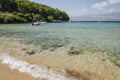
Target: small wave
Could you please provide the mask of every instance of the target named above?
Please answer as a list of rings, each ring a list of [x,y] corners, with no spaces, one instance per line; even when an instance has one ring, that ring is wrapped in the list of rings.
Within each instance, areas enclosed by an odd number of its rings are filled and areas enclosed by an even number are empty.
[[[29,74],[36,78],[45,78],[49,80],[72,80],[68,78],[61,74],[57,73],[57,71],[43,67],[42,68],[37,66],[38,65],[33,65],[24,61],[20,60],[17,59],[9,55],[2,55],[0,58],[1,59],[3,64],[8,64],[9,65],[11,69],[17,69],[21,72],[24,72]]]

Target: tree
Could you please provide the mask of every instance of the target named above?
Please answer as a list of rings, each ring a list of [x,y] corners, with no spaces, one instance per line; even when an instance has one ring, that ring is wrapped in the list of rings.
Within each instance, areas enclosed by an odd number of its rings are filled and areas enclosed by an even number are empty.
[[[47,20],[51,22],[54,18],[52,17],[54,16],[49,16],[48,15]]]
[[[2,11],[2,5],[0,3],[0,11]]]
[[[5,23],[3,22],[7,23],[22,22],[30,22],[34,20],[39,20],[48,21],[52,21],[53,19],[58,20],[68,21],[69,20],[69,16],[64,12],[59,10],[60,9],[55,9],[45,5],[36,3],[34,2],[32,2],[28,0],[0,0],[0,9],[1,13],[0,13],[2,17],[0,19],[4,21],[0,21],[0,23]],[[8,14],[9,12],[9,16]]]

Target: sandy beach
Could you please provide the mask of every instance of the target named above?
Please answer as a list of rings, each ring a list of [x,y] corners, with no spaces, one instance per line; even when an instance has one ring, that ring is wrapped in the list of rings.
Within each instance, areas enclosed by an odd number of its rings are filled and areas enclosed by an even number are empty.
[[[68,1],[66,0],[12,0],[0,0],[0,80],[120,80],[120,8],[119,10],[120,4],[120,0],[77,0],[79,1],[71,0]]]
[[[30,74],[27,74],[27,73],[22,73],[17,70],[17,69],[11,69],[9,65],[5,64],[2,63],[2,60],[0,60],[0,80],[47,80],[47,79],[39,79],[31,76]],[[15,50],[16,51],[17,50],[17,47],[15,48],[15,45],[14,48],[12,47],[12,48],[10,46],[7,46],[6,44],[4,45],[3,44],[0,44],[0,56],[1,54],[6,54],[7,53],[8,54],[8,53],[14,53],[14,52],[11,52]],[[2,41],[3,42],[3,41]],[[6,47],[6,48],[5,48]],[[15,49],[16,49],[16,50]],[[8,51],[9,51],[9,52]]]
[[[108,58],[107,55],[99,55],[95,53],[94,54],[88,53],[90,54],[85,54],[77,56],[70,56],[65,54],[64,55],[65,51],[62,47],[63,52],[63,54],[59,53],[60,51],[61,53],[61,49],[59,49],[55,51],[51,52],[47,51],[40,51],[42,52],[36,51],[36,54],[32,55],[27,55],[26,52],[28,51],[35,50],[39,50],[33,46],[29,45],[20,44],[20,43],[16,41],[16,42],[4,40],[1,39],[0,49],[0,53],[3,54],[8,54],[16,58],[16,59],[23,60],[31,64],[35,64],[41,66],[45,66],[51,69],[59,70],[57,71],[60,72],[60,70],[64,70],[66,73],[68,77],[74,77],[74,79],[72,80],[118,80],[120,79],[119,74],[120,76],[120,71],[119,67],[112,63],[108,60],[106,59]],[[17,70],[11,70],[8,65],[5,65],[1,64],[0,66],[1,72],[0,70],[0,75],[2,76],[0,80],[16,80],[16,78],[18,78],[17,80],[21,80],[19,79],[26,80],[24,79],[31,80],[37,80],[28,74],[24,73],[17,72],[19,71]],[[7,75],[8,75],[8,77],[4,77]],[[101,52],[98,53],[101,54]],[[57,53],[59,54],[54,54]],[[24,77],[19,77],[22,76]],[[15,75],[16,77],[14,77]]]
[[[7,65],[3,65],[0,60],[0,80],[40,80],[35,78],[34,78],[30,75],[25,73],[21,73],[17,70],[11,70],[9,66]],[[41,80],[42,80],[42,79],[41,78]]]

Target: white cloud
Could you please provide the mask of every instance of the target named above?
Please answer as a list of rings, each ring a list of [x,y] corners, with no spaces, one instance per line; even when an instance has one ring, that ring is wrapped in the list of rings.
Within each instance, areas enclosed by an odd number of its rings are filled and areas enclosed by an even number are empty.
[[[120,0],[108,0],[109,4],[112,4],[120,2]]]
[[[120,1],[120,0],[106,0],[108,1],[103,1],[99,3],[95,3],[92,7],[92,8],[101,9],[107,6],[112,4],[119,3]]]
[[[88,15],[90,16],[84,16],[74,17],[70,18],[73,20],[84,21],[119,21],[120,19],[120,17],[119,16],[107,15]]]
[[[89,10],[86,8],[82,7],[79,9],[75,9],[77,10],[72,9],[68,11],[65,12],[67,12],[69,16],[75,16],[86,15]]]
[[[98,3],[97,3],[92,6],[92,8],[95,8],[100,9],[107,6],[109,4],[105,1],[102,2]]]
[[[81,11],[84,12],[88,11],[88,9],[84,8],[82,8]]]
[[[114,9],[109,9],[108,12],[110,14],[114,12]]]

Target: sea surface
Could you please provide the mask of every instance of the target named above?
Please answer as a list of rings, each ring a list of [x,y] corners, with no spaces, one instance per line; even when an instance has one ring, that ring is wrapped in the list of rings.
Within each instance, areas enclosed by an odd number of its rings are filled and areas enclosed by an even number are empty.
[[[21,42],[22,43],[28,44],[32,44],[34,45],[43,47],[43,49],[55,48],[53,49],[55,49],[63,47],[75,48],[79,48],[87,50],[94,50],[110,52],[119,53],[120,51],[120,22],[70,22],[66,23],[47,23],[37,26],[33,26],[30,24],[0,24],[0,38],[10,38],[15,39]]]

